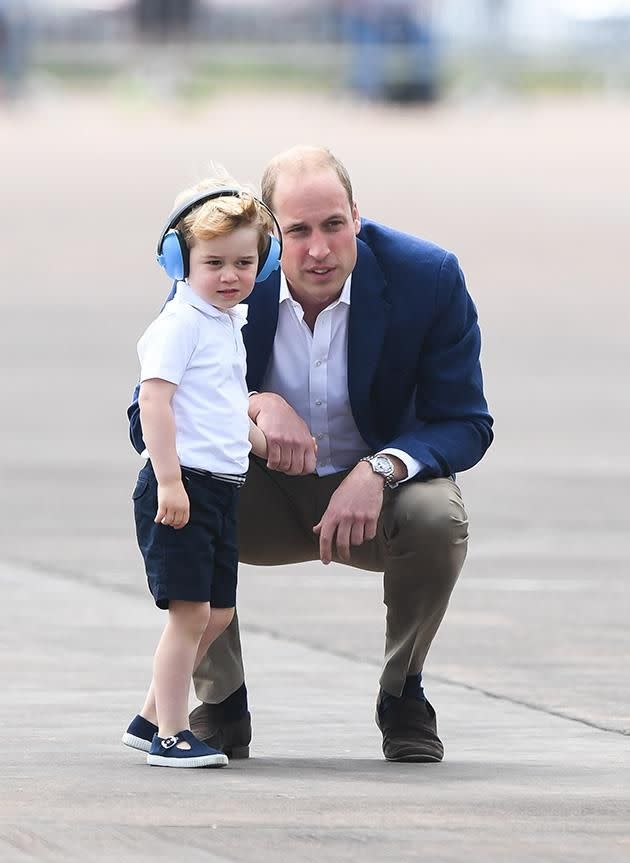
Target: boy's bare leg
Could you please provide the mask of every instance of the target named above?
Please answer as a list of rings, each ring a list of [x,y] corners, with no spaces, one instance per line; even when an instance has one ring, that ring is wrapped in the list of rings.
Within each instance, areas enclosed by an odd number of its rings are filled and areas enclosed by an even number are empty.
[[[210,645],[228,626],[234,614],[234,608],[212,608],[206,603],[172,601],[169,606],[169,618],[155,653],[153,678],[140,715],[157,726],[159,716],[160,736],[170,736],[188,728],[188,698],[191,676]],[[205,620],[206,624],[199,638],[199,629]],[[190,748],[187,743],[181,743],[182,747]],[[190,658],[195,649],[192,664]],[[158,704],[164,705],[161,711]]]

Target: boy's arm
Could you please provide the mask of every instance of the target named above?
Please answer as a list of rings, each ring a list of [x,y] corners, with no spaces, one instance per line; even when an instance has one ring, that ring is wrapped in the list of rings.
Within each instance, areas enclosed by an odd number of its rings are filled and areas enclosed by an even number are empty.
[[[265,435],[257,425],[250,418],[249,422],[250,424],[249,439],[252,449],[253,454],[262,458],[267,458],[267,443]]]
[[[177,385],[158,378],[152,378],[142,382],[139,397],[140,418],[145,442],[158,483],[158,508],[154,521],[178,529],[184,527],[189,519],[189,501],[182,481],[180,465],[176,450],[176,438],[174,417],[171,402]]]

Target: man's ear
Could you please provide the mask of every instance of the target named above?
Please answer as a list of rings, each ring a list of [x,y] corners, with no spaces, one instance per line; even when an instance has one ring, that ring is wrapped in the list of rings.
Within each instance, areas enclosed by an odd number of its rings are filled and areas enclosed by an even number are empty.
[[[356,201],[352,204],[352,216],[354,224],[356,236],[360,232],[361,226],[361,220],[358,208]]]

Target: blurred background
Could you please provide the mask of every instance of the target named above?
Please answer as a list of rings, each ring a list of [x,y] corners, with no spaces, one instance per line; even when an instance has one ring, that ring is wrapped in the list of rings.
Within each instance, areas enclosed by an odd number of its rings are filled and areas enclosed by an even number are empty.
[[[630,307],[625,253],[630,227],[630,2],[598,0],[444,0],[440,2],[227,0],[0,0],[0,242],[4,264],[0,312],[0,362],[3,369],[0,534],[3,559],[118,591],[144,594],[145,586],[133,535],[129,497],[139,462],[128,443],[125,412],[137,374],[136,342],[170,287],[154,262],[156,236],[177,192],[221,162],[240,180],[256,186],[267,159],[295,143],[326,144],[348,165],[363,214],[434,241],[457,253],[479,311],[484,338],[483,361],[488,399],[496,420],[496,442],[480,466],[459,477],[470,514],[472,538],[468,562],[428,662],[428,677],[534,705],[617,731],[628,730],[627,669],[630,659],[627,483],[630,479],[628,383]],[[384,641],[380,577],[309,564],[263,573],[245,567],[239,584],[243,633],[263,631],[374,665],[374,691]]]
[[[630,2],[626,0],[359,0],[295,0],[289,3],[278,0],[0,0],[0,70],[5,98],[15,96],[25,87],[80,80],[126,87],[155,87],[151,59],[155,46],[176,48],[170,76],[160,77],[161,91],[200,97],[227,83],[272,81],[332,90],[341,88],[363,98],[405,102],[429,102],[456,91],[468,93],[483,88],[507,88],[518,91],[550,88],[572,90],[590,87],[626,88],[630,80]]]

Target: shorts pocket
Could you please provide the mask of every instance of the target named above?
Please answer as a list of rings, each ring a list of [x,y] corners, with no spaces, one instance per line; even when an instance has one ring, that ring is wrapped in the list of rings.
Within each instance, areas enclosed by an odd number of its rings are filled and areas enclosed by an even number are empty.
[[[146,491],[148,487],[149,483],[149,478],[146,476],[139,476],[136,485],[132,494],[132,500],[136,500],[140,498]]]

